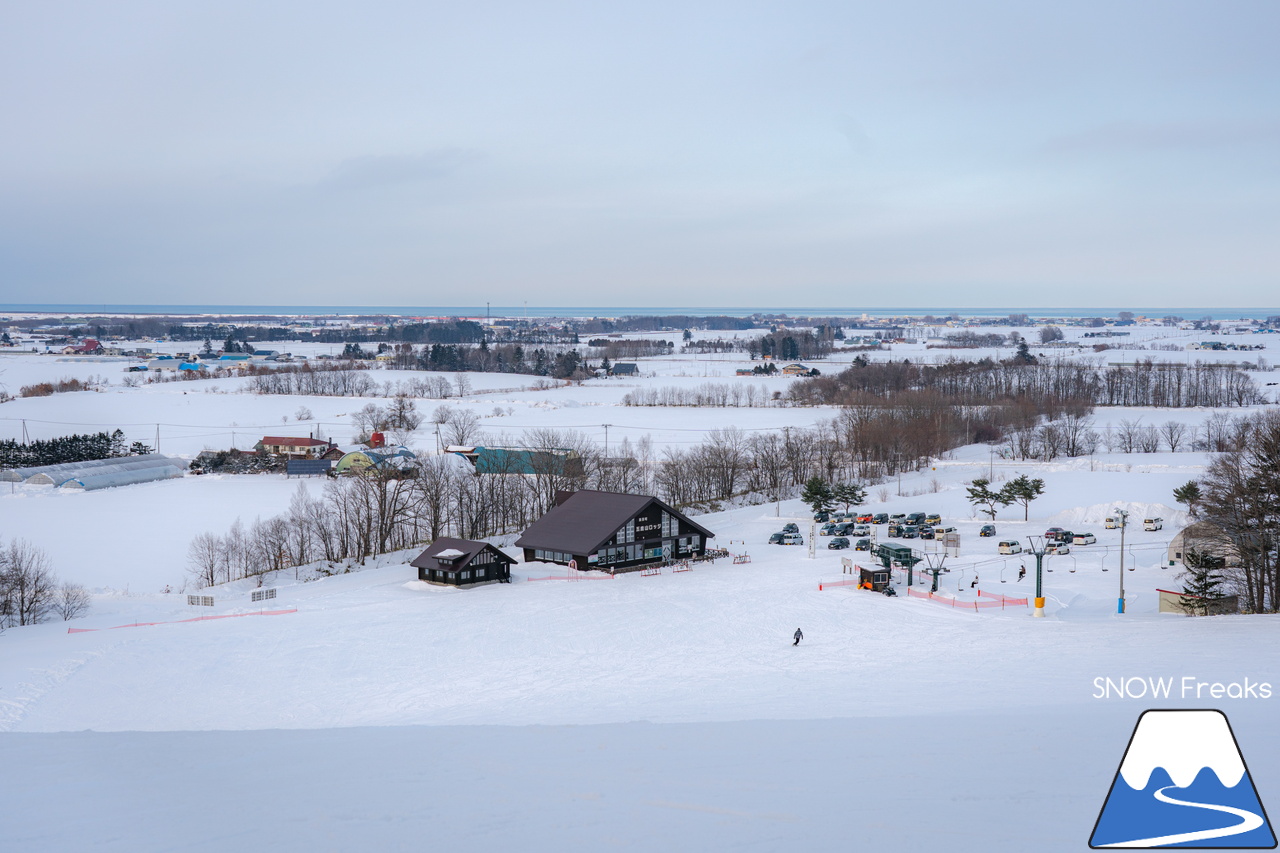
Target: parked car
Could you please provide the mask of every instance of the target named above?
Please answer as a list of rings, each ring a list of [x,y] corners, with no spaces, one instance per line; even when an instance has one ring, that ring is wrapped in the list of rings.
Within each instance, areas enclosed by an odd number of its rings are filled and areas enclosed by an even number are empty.
[[[905,520],[907,524],[919,526],[925,522],[925,514],[921,512],[914,512],[907,515]]]
[[[1077,545],[1086,545],[1096,543],[1096,536],[1091,533],[1077,533],[1073,536],[1070,544]]]
[[[1004,555],[1018,554],[1022,552],[1022,547],[1019,541],[1015,540],[1001,540],[998,545],[998,553]]]
[[[1055,542],[1058,541],[1062,533],[1066,532],[1063,528],[1054,526],[1049,528],[1043,533],[1046,540]]]
[[[870,537],[872,534],[872,528],[866,524],[855,524],[857,525],[852,525],[848,531],[848,534],[857,537]]]
[[[768,541],[768,544],[782,544],[785,534],[780,532],[771,535]]]
[[[864,538],[858,540],[855,545],[855,550],[862,551],[871,551],[872,547],[871,539]]]
[[[1064,543],[1058,543],[1047,548],[1045,553],[1051,555],[1065,555],[1070,553],[1070,546]]]
[[[830,514],[826,511],[821,511],[814,514],[813,519],[816,522],[821,523],[830,521]]]
[[[1119,517],[1115,516],[1110,516],[1105,518],[1104,527],[1106,529],[1116,529],[1119,527],[1120,521]]]
[[[848,538],[841,536],[835,537],[828,543],[828,549],[835,550],[846,549],[850,547],[850,542]]]
[[[833,522],[829,522],[822,525],[818,533],[823,536],[828,536],[835,535],[840,526]]]
[[[891,538],[900,538],[902,535],[902,531],[903,525],[896,523],[890,523],[887,528],[886,535]]]
[[[783,536],[782,543],[784,545],[804,545],[804,537],[797,533],[788,533]]]
[[[954,527],[937,526],[933,528],[934,539],[938,540],[943,539],[947,534],[956,533],[957,529]]]
[[[872,523],[877,525],[889,523],[889,515],[886,513],[877,513],[872,518]]]
[[[1163,519],[1158,517],[1144,519],[1143,526],[1144,531],[1154,531],[1161,530],[1163,526]]]
[[[901,527],[901,537],[905,539],[912,539],[919,538],[919,533],[920,529],[917,525],[908,524]]]
[[[992,537],[997,535],[995,524],[985,524],[980,528],[979,535],[981,537]]]
[[[906,518],[905,513],[895,513],[890,515],[887,522],[892,523],[896,522],[900,523],[904,523]]]
[[[1059,535],[1056,541],[1060,543],[1070,544],[1075,535],[1071,530],[1066,530]]]
[[[784,525],[783,530],[784,533],[798,533],[799,531],[798,525],[794,523],[788,523]]]
[[[866,512],[858,514],[855,518],[856,523],[867,524],[872,523],[874,517],[872,513]]]
[[[934,540],[934,530],[932,526],[925,525],[918,528],[918,538],[925,540]]]
[[[937,525],[941,523],[941,515],[937,513],[931,513],[925,516],[924,523],[932,525]]]

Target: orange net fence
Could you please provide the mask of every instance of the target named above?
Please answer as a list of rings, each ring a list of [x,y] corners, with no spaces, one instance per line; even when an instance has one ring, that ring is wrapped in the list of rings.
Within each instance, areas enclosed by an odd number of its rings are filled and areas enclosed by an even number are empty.
[[[104,630],[113,630],[123,628],[141,627],[168,624],[176,624],[253,616],[265,616],[289,614],[297,612],[296,608],[283,610],[267,611],[258,611],[233,614],[209,615],[180,620],[176,620],[127,624],[103,629],[91,628],[68,628],[66,633],[83,633]]]
[[[938,604],[954,608],[978,611],[982,609],[998,608],[1004,609],[1006,605],[1005,601],[988,600],[964,601],[955,598],[934,593],[918,591],[909,587],[907,591],[908,597],[926,599]],[[1017,601],[1010,599],[1010,603]],[[1024,599],[1021,603],[1026,604]]]

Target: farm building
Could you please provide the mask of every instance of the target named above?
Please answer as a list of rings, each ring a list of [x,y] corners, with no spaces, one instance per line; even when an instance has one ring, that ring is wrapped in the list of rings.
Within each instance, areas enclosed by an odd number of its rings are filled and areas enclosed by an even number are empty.
[[[376,450],[366,447],[359,447],[343,454],[336,463],[335,470],[337,474],[356,473],[369,469],[382,470],[393,468],[400,469],[408,468],[417,457],[412,451],[402,446],[380,448]]]
[[[1171,541],[1168,547],[1168,559],[1170,565],[1185,563],[1187,553],[1196,551],[1201,557],[1217,558],[1224,565],[1235,564],[1236,552],[1226,540],[1219,528],[1207,522],[1195,522],[1178,532]]]
[[[134,457],[118,457],[96,460],[31,467],[0,470],[0,480],[35,485],[51,485],[71,489],[92,490],[180,477],[184,476],[185,462],[156,453]]]
[[[573,560],[579,569],[596,568],[609,571],[627,570],[662,561],[702,555],[714,534],[655,497],[593,490],[581,490],[558,494],[556,506],[525,530],[515,544],[524,549],[524,560],[568,564]]]
[[[331,448],[331,442],[309,437],[300,438],[296,437],[266,436],[255,445],[255,449],[276,456],[298,458],[318,458]]]
[[[418,569],[418,579],[429,583],[458,586],[472,586],[491,583],[510,583],[510,565],[516,561],[494,546],[484,542],[446,537],[440,537],[409,564]]]
[[[610,373],[615,376],[639,376],[638,365],[632,362],[618,362],[610,369]]]
[[[451,445],[445,450],[470,462],[477,474],[557,474],[569,477],[581,476],[583,472],[582,461],[577,451],[565,448],[534,449],[518,447],[492,447]]]

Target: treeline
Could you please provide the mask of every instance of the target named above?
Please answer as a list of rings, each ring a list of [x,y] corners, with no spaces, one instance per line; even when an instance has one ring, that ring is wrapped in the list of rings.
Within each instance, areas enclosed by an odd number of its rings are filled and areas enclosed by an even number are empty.
[[[623,406],[644,407],[662,406],[676,407],[762,407],[781,396],[781,392],[773,392],[764,386],[749,385],[742,383],[704,383],[692,388],[670,386],[638,388],[624,395],[621,402]]]
[[[1203,528],[1221,553],[1229,554],[1223,574],[1228,583],[1240,597],[1241,608],[1248,613],[1280,613],[1280,413],[1269,411],[1251,416],[1242,422],[1239,446],[1215,458],[1202,479],[1190,509],[1194,518],[1207,523]]]
[[[786,361],[826,358],[832,351],[836,339],[843,336],[838,327],[822,326],[815,331],[807,330],[777,330],[758,337],[744,338],[708,338],[687,341],[684,346],[685,352],[710,353],[733,352],[747,352],[754,358],[766,357]]]
[[[10,439],[0,441],[0,468],[21,468],[75,462],[88,461],[149,453],[152,449],[140,441],[129,445],[123,432],[117,429],[113,433],[75,434],[49,439],[38,439],[23,443]]]
[[[1035,426],[1011,430],[1005,436],[1001,456],[1008,459],[1049,461],[1061,457],[1079,457],[1093,454],[1102,449],[1116,453],[1199,452],[1228,452],[1243,449],[1253,429],[1253,418],[1249,416],[1233,417],[1224,412],[1214,412],[1198,426],[1170,419],[1161,424],[1145,424],[1138,420],[1125,419],[1114,425],[1099,429],[1089,417],[1075,413]]]
[[[91,377],[84,380],[72,377],[38,383],[21,387],[19,396],[25,398],[50,396],[56,393],[62,393],[92,390],[99,384],[103,384],[101,380]]]
[[[1218,407],[1255,405],[1265,400],[1250,377],[1234,365],[1208,364],[1180,365],[1145,360],[1132,365],[1118,365],[1105,368],[1063,360],[1044,363],[996,362],[986,359],[975,361],[950,360],[940,364],[913,364],[909,362],[861,362],[839,373],[794,383],[788,391],[794,401],[805,404],[843,405],[867,395],[885,397],[911,390],[933,390],[960,405],[983,405],[1025,401],[1047,413],[1084,406],[1181,407]]]
[[[590,358],[615,360],[650,356],[669,355],[674,351],[674,343],[670,341],[647,339],[617,339],[595,338],[588,340],[586,357]]]

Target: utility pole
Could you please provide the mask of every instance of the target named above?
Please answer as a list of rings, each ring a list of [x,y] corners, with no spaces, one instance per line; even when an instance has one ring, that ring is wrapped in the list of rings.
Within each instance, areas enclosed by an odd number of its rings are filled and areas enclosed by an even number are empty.
[[[1128,511],[1116,509],[1116,514],[1120,520],[1121,539],[1120,556],[1119,594],[1117,614],[1125,614],[1124,573],[1124,547],[1125,531],[1127,524]]]
[[[1036,588],[1033,617],[1044,618],[1044,599],[1042,586],[1043,560],[1046,552],[1044,536],[1028,536],[1029,551],[1036,559]]]

